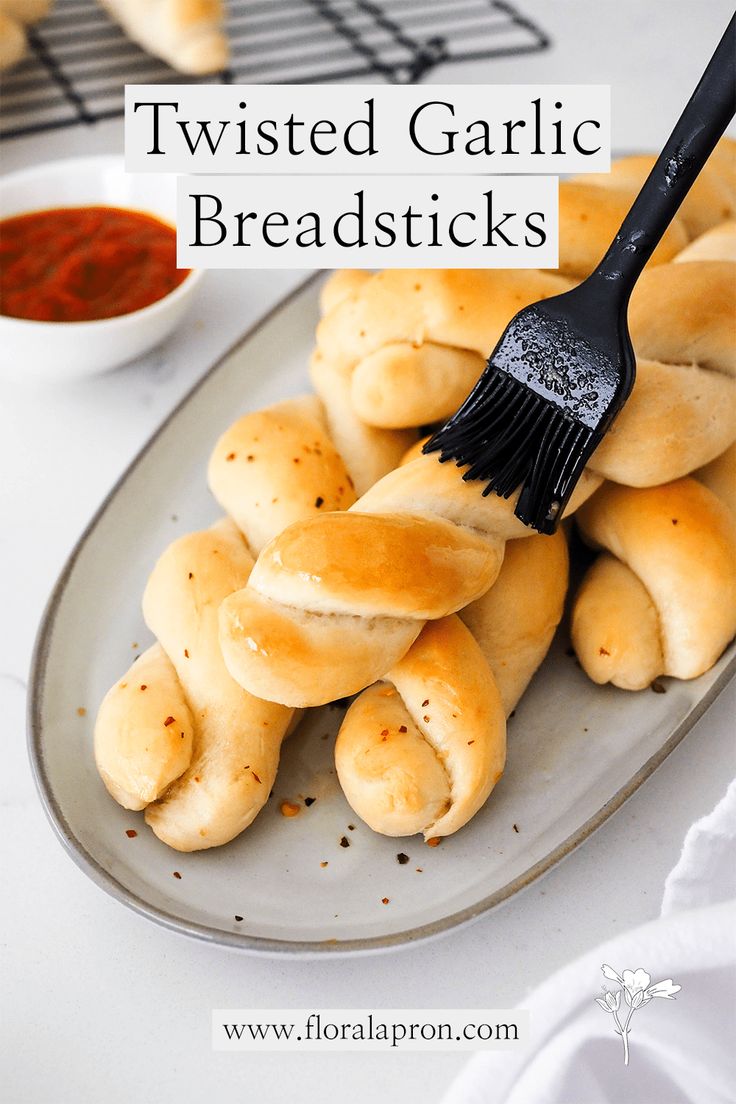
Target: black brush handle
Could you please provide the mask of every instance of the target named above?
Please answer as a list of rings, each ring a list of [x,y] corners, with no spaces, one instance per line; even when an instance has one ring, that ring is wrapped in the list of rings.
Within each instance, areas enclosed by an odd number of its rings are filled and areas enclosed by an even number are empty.
[[[702,77],[604,258],[589,280],[600,289],[599,280],[604,280],[609,289],[618,282],[621,299],[625,305],[636,281],[736,111],[736,15],[734,15]]]

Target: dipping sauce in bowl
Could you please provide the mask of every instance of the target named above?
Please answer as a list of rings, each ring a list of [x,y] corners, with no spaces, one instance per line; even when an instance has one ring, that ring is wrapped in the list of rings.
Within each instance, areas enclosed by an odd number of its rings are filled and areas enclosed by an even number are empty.
[[[0,220],[0,314],[21,319],[51,322],[85,322],[129,314],[162,299],[183,282],[191,270],[176,268],[176,235],[172,226],[150,214],[118,207],[90,206],[57,208],[28,213]]]

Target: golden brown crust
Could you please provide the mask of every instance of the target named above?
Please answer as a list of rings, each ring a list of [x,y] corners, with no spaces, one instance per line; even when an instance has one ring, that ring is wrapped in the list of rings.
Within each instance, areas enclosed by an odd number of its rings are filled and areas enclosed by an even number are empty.
[[[101,704],[96,723],[94,739],[96,766],[108,790],[118,803],[129,809],[140,810],[163,794],[170,784],[184,772],[191,761],[194,727],[190,710],[176,671],[158,642],[149,648],[108,692]],[[171,715],[176,723],[166,724]]]
[[[210,459],[208,471],[209,485],[220,506],[231,516],[245,536],[253,553],[257,554],[269,540],[295,520],[350,507],[356,497],[352,480],[326,429],[323,410],[317,396],[302,396],[244,415],[229,427],[217,442]]]
[[[680,478],[705,464],[728,447],[736,436],[736,266],[727,261],[692,261],[686,264],[665,264],[644,271],[633,293],[629,313],[629,326],[637,358],[637,379],[629,400],[590,461],[591,469],[611,480],[634,486],[650,486]]]
[[[589,275],[600,261],[617,233],[631,205],[633,196],[627,190],[620,190],[611,183],[604,188],[586,178],[560,182],[559,189],[559,273],[579,281]],[[665,233],[648,264],[655,266],[670,260],[685,247],[689,238],[684,227],[676,218]]]
[[[674,263],[714,260],[736,262],[736,220],[731,220],[717,225],[709,229],[693,240],[674,258]]]
[[[253,563],[241,534],[230,520],[223,520],[207,530],[190,534],[171,544],[159,560],[147,584],[143,602],[145,620],[173,664],[193,721],[193,749],[187,768],[145,812],[146,821],[163,841],[179,850],[190,851],[225,844],[246,828],[265,804],[275,779],[281,743],[291,719],[291,710],[256,699],[241,689],[227,673],[217,643],[217,610],[222,599],[246,581]]]
[[[498,578],[485,595],[462,610],[460,616],[471,631],[491,669],[500,693],[506,717],[512,712],[547,653],[562,615],[568,583],[569,567],[566,536],[561,528],[552,536],[532,536],[507,543],[503,562]]]
[[[712,491],[731,511],[736,517],[736,442],[707,465],[695,473],[695,477]]]
[[[683,202],[678,216],[686,230],[689,238],[695,238],[717,224],[736,217],[736,141],[724,137],[720,141]],[[590,184],[606,190],[618,190],[623,193],[630,204],[643,185],[656,160],[656,154],[640,154],[620,159],[612,163],[610,174],[594,174],[583,179]]]
[[[426,837],[451,835],[469,821],[486,800],[503,772],[506,748],[504,713],[491,671],[472,635],[455,616],[427,624],[413,646],[388,674],[386,680],[362,694],[347,713],[336,744],[336,764],[341,785],[353,809],[376,831],[393,836],[423,832]]]
[[[261,696],[291,705],[317,705],[358,691],[384,675],[414,640],[424,617],[439,618],[480,597],[499,575],[505,540],[528,536],[528,529],[513,515],[515,500],[480,495],[478,485],[463,481],[461,471],[430,456],[420,456],[385,476],[345,514],[333,514],[296,524],[278,535],[261,554],[248,587],[226,599],[222,606],[220,642],[228,669],[240,684]],[[570,503],[571,512],[601,483],[598,477],[585,472]],[[312,645],[308,669],[303,660],[310,638]]]
[[[736,631],[736,531],[729,510],[711,491],[690,477],[661,486],[637,490],[608,483],[580,509],[577,521],[585,538],[594,546],[606,549],[636,576],[657,613],[663,666],[659,673],[685,679],[697,677],[713,665]],[[575,601],[573,620],[578,655],[584,667],[598,680],[604,672],[615,684],[630,688],[649,683],[654,662],[650,608],[625,572],[615,572],[606,564],[589,573]],[[608,608],[616,610],[615,649],[604,642],[607,625],[598,615]],[[626,641],[626,631],[635,632],[650,641],[636,663],[636,638]],[[629,652],[621,674],[615,669],[613,657],[600,654],[600,647],[612,653]]]
[[[571,624],[572,642],[581,664],[587,675],[597,684],[612,683],[622,689],[639,690],[649,686],[665,669],[658,613],[647,589],[635,573],[624,563],[607,553],[602,553],[586,574],[576,595]]]
[[[345,396],[344,404],[358,414],[361,422],[385,427],[388,415],[392,426],[417,426],[431,422],[442,408],[441,383],[457,372],[463,385],[473,382],[471,365],[480,368],[514,314],[525,305],[564,291],[572,285],[558,275],[533,271],[467,270],[385,270],[363,281],[354,293],[343,298],[324,316],[317,329],[317,347],[311,361],[312,380],[323,398],[340,384]],[[374,368],[380,376],[375,388],[370,386],[370,374]],[[396,379],[390,368],[393,350],[397,365]],[[439,359],[426,346],[444,349]],[[457,394],[462,389],[458,381],[454,385]]]

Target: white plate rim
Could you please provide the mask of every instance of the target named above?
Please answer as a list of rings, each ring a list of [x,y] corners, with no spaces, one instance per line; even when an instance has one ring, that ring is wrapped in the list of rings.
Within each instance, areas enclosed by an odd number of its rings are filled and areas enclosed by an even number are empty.
[[[284,940],[223,930],[184,919],[141,899],[104,868],[75,836],[57,800],[45,764],[43,753],[44,730],[41,713],[47,663],[56,615],[78,557],[122,487],[164,431],[200,389],[238,349],[322,277],[321,272],[309,276],[254,323],[208,368],[165,418],[116,481],[95,512],[67,558],[46,605],[35,640],[31,662],[27,703],[27,747],[34,781],[46,815],[59,842],[77,867],[105,892],[132,911],[162,927],[200,941],[263,956],[312,957],[327,954],[334,957],[373,953],[414,945],[473,922],[535,882],[592,835],[622,805],[664,761],[716,699],[736,671],[736,653],[706,693],[694,705],[661,746],[628,781],[598,811],[543,858],[503,886],[473,904],[430,923],[385,935],[342,940]]]

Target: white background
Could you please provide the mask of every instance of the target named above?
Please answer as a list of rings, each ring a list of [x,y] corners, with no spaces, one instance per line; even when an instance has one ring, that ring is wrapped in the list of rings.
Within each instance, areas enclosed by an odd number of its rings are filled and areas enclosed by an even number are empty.
[[[646,785],[589,841],[542,881],[473,926],[421,947],[377,957],[316,962],[256,959],[194,943],[153,927],[107,898],[65,858],[42,814],[28,770],[24,744],[24,686],[33,638],[45,599],[70,547],[110,485],[165,414],[208,364],[259,314],[299,279],[299,273],[211,273],[197,306],[176,339],[141,363],[84,384],[38,391],[4,386],[0,394],[0,713],[3,718],[3,765],[0,774],[0,860],[4,874],[2,914],[2,1094],[9,1104],[137,1104],[148,1101],[329,1104],[350,1100],[355,1104],[435,1102],[464,1058],[450,1055],[252,1055],[212,1053],[209,1018],[213,1007],[502,1007],[516,1001],[557,967],[604,939],[658,914],[663,878],[674,862],[687,825],[714,805],[736,768],[732,723],[736,694],[728,691]],[[730,0],[648,0],[519,1],[551,31],[556,45],[544,55],[436,70],[436,81],[565,81],[611,83],[614,147],[651,148],[663,139],[731,13]],[[4,172],[46,158],[122,150],[122,124],[116,121],[93,131],[64,131],[2,146]],[[591,999],[600,982],[591,978]]]

